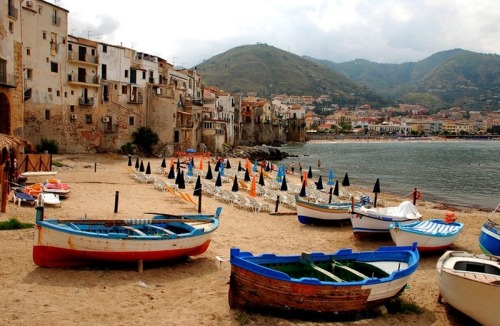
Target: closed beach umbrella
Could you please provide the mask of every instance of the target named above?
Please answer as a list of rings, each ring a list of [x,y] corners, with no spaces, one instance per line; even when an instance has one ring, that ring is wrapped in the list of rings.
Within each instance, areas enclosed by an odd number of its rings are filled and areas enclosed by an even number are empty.
[[[277,182],[282,182],[282,176],[283,176],[281,167],[279,167],[277,172],[276,179]]]
[[[191,160],[191,162],[194,168],[194,163],[195,165],[194,161],[194,157],[192,157]]]
[[[208,163],[208,168],[206,176],[207,181],[208,180],[212,180],[213,178],[213,176],[211,166],[209,161]]]
[[[150,162],[148,162],[147,165],[145,172],[145,174],[149,174],[147,175],[151,174],[151,171]]]
[[[249,192],[249,196],[254,197],[256,197],[256,179],[254,174],[252,177],[252,179],[251,184]]]
[[[333,195],[338,196],[339,196],[339,184],[338,179],[335,183],[335,186],[333,191]]]
[[[203,169],[203,158],[200,159],[199,170],[202,171]]]
[[[181,166],[180,160],[178,157],[177,164],[177,170],[180,170],[180,164]]]
[[[138,157],[136,158],[135,169],[138,170],[140,166],[139,162],[139,158]]]
[[[166,162],[164,157],[161,164],[162,169],[163,168],[166,168]]]
[[[258,168],[258,163],[256,159],[255,159],[253,167],[253,172],[257,172]]]
[[[229,159],[226,160],[227,164],[226,162],[226,168],[228,169],[232,168],[231,167],[229,160]]]
[[[312,167],[310,165],[309,170],[307,176],[309,179],[313,177],[312,171]]]
[[[238,172],[243,171],[243,169],[241,165],[241,161],[239,161],[238,166]]]
[[[225,174],[224,169],[225,171],[225,165],[224,163],[220,163],[220,172],[221,176],[224,176]]]
[[[180,189],[185,189],[185,186],[184,173],[185,172],[181,171],[179,180],[178,187]]]
[[[266,172],[270,172],[271,170],[271,164],[273,163],[267,162],[266,169],[265,170]]]
[[[220,160],[217,160],[214,170],[216,172],[218,172],[220,169]]]
[[[235,175],[234,177],[232,189],[233,192],[238,192],[239,188],[238,185],[237,176]]]
[[[328,179],[327,185],[329,186],[333,186],[335,182],[334,181],[334,174],[332,169],[330,169]]]
[[[167,178],[170,179],[175,179],[175,176],[174,165],[171,165],[170,168],[170,170]]]
[[[141,159],[139,171],[142,172],[146,171],[145,170],[143,161]]]
[[[247,168],[245,171],[244,181],[247,182],[248,182],[252,179],[250,179],[249,171]]]
[[[305,197],[307,196],[306,191],[306,186],[305,181],[302,182],[302,186],[299,196],[301,197]]]
[[[305,186],[308,187],[307,172],[305,171],[304,170],[302,179],[305,183]]]
[[[219,170],[218,176],[216,180],[215,186],[217,187],[221,187],[222,185],[222,183],[220,171]]]
[[[174,167],[174,158],[172,157],[169,164],[171,168],[173,165]]]
[[[282,183],[281,185],[281,189],[279,190],[284,191],[288,191],[288,189],[286,179],[286,175],[285,176],[284,174]]]
[[[130,153],[128,156],[128,166],[132,166],[131,157]]]
[[[193,176],[193,164],[192,160],[189,164],[187,174],[189,176]]]
[[[181,174],[179,170],[178,173],[176,175],[175,180],[175,184],[176,184],[178,185],[180,181]]]
[[[247,158],[245,164],[245,169],[250,171],[251,169],[251,165],[249,160]]]
[[[193,195],[194,196],[200,196],[202,191],[201,179],[200,175],[198,175],[194,190]]]
[[[345,187],[350,186],[349,177],[348,178],[348,173],[346,173],[342,183],[342,187],[343,186]]]
[[[265,186],[264,179],[264,177],[262,171],[261,172],[259,178],[259,185],[264,186]]]
[[[316,182],[317,190],[321,190],[323,189],[322,176],[320,175],[317,184]]]

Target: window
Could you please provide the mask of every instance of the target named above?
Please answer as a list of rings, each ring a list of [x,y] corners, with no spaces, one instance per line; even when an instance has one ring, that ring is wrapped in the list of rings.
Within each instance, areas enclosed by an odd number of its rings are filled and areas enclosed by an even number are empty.
[[[26,48],[26,55],[29,56],[31,55],[31,49],[30,48]]]
[[[51,93],[52,93],[52,88],[48,88],[48,92]]]
[[[67,92],[64,92],[64,97],[67,98]]]
[[[33,69],[27,68],[26,71],[26,77],[29,81],[30,80],[33,78]]]
[[[107,53],[107,45],[103,44],[102,47],[102,51],[103,53]]]
[[[128,70],[125,70],[124,73],[125,78],[128,78],[128,72],[129,74]]]
[[[12,33],[14,33],[14,23],[10,21],[9,22],[9,31]]]
[[[56,96],[59,97],[60,97],[60,92],[58,89],[56,92]]]
[[[91,49],[91,55],[94,56],[95,56],[95,49]]]
[[[103,92],[102,90],[103,96],[103,101],[105,102],[109,101],[109,89],[108,85],[103,85]]]
[[[85,120],[87,124],[92,124],[92,115],[90,114],[86,114],[85,116]]]
[[[74,90],[71,90],[70,93],[72,95],[74,95]]]
[[[129,126],[134,126],[135,124],[135,117],[131,116],[130,115],[128,120]]]
[[[72,49],[72,44],[68,44],[68,51],[71,52],[73,48]]]
[[[45,31],[43,31],[42,34],[43,39],[47,39],[47,32]]]
[[[50,110],[46,109],[48,110],[45,110],[45,120],[50,120]]]
[[[142,71],[142,79],[145,80],[146,78],[146,71]]]
[[[122,94],[127,94],[127,87],[128,86],[124,85],[122,87]]]
[[[73,113],[75,112],[75,105],[70,105],[70,112]]]
[[[54,62],[52,62],[50,63],[51,67],[51,72],[53,72],[57,73],[58,71],[58,63]]]

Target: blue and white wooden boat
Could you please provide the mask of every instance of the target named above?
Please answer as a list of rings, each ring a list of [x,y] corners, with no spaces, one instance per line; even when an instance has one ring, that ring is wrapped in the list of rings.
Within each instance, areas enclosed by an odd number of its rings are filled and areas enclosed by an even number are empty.
[[[355,238],[360,239],[376,236],[390,236],[389,230],[389,226],[393,223],[397,222],[401,225],[412,223],[416,221],[420,221],[422,216],[411,202],[405,201],[399,205],[394,207],[371,207],[363,206],[358,209],[354,208],[352,211],[351,221]]]
[[[213,233],[218,227],[221,208],[217,209],[215,215],[179,215],[159,214],[150,219],[111,219],[107,220],[91,219],[44,219],[44,207],[37,207],[36,223],[33,250],[33,259],[36,265],[43,267],[64,267],[83,266],[93,262],[138,262],[157,261],[199,255],[205,252],[210,244]]]
[[[381,247],[377,250],[364,252],[354,252],[350,249],[341,249],[334,253],[314,253],[298,255],[286,255],[266,254],[254,255],[249,252],[244,252],[237,248],[232,248],[230,252],[231,271],[229,293],[229,304],[231,308],[282,311],[305,314],[330,313],[345,313],[370,310],[401,294],[412,275],[418,267],[419,256],[416,244],[412,246],[403,246]]]
[[[352,202],[336,202],[328,204],[317,204],[303,200],[300,196],[295,195],[297,214],[299,222],[303,224],[312,224],[324,222],[348,220],[351,218]],[[358,203],[354,206],[359,209],[362,204]]]
[[[389,229],[392,239],[396,245],[401,246],[406,245],[410,245],[417,242],[418,251],[432,251],[448,249],[457,239],[464,226],[464,223],[454,222],[448,223],[440,219],[432,219],[430,220],[413,222],[406,224],[402,224],[398,222],[389,225]]]
[[[500,297],[500,257],[482,254],[472,254],[461,251],[448,251],[439,258],[436,266],[438,274],[439,297],[438,302],[444,301],[450,305],[483,325],[490,326],[496,326],[500,325],[500,309],[498,309],[498,301]]]
[[[482,251],[485,253],[492,255],[500,256],[500,225],[492,220],[493,215],[497,212],[500,207],[499,203],[491,215],[481,228],[481,232],[479,238],[479,245]]]

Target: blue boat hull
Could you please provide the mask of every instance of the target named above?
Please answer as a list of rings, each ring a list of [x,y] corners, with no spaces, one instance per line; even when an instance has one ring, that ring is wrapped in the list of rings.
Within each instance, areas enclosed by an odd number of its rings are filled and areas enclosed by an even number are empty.
[[[487,254],[498,256],[500,256],[500,235],[499,233],[500,225],[497,224],[491,221],[487,221],[483,226],[479,238],[479,245],[482,251]]]

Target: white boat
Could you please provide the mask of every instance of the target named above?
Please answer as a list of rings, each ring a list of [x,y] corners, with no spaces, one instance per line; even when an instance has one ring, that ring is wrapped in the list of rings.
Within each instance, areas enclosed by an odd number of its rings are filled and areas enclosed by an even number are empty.
[[[359,239],[367,237],[385,235],[389,236],[389,226],[393,223],[397,222],[403,225],[415,222],[421,220],[422,215],[417,210],[415,206],[410,201],[404,201],[399,206],[393,207],[372,208],[372,207],[363,206],[357,209],[355,206],[352,210],[351,222],[353,227],[354,236]]]
[[[312,224],[326,222],[348,220],[351,218],[351,210],[352,206],[351,202],[336,202],[329,204],[317,204],[303,200],[297,195],[295,196],[298,221],[303,224]],[[361,204],[356,204],[355,207],[361,207]]]
[[[440,219],[432,219],[430,220],[413,222],[406,224],[402,224],[398,222],[389,225],[389,229],[392,239],[397,246],[411,245],[412,243],[417,242],[417,247],[419,251],[432,251],[448,249],[457,239],[464,226],[464,223],[454,222],[448,223]]]
[[[439,302],[445,299],[448,304],[480,323],[487,326],[496,326],[500,325],[500,309],[498,309],[498,301],[500,298],[500,257],[482,254],[472,254],[461,251],[448,251],[440,257],[437,263],[439,294]]]

